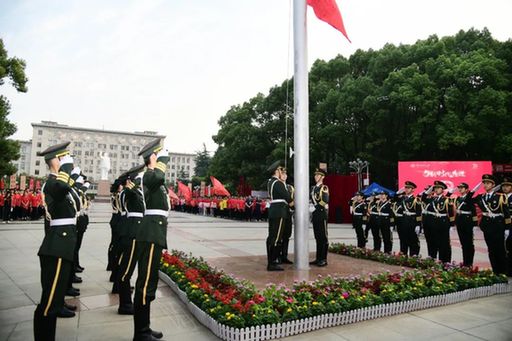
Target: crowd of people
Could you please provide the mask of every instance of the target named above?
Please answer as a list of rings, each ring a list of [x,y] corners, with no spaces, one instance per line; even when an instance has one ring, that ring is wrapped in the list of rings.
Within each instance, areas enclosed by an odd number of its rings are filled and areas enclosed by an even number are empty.
[[[7,190],[0,191],[0,210],[1,218],[6,224],[10,221],[29,220],[39,220],[44,214],[44,207],[40,190],[33,190],[27,189],[23,190],[17,189],[9,189]]]
[[[199,197],[188,200],[181,198],[172,202],[172,209],[177,211],[195,214],[231,219],[251,221],[266,221],[268,218],[268,209],[270,206],[270,200],[252,196],[242,197]]]

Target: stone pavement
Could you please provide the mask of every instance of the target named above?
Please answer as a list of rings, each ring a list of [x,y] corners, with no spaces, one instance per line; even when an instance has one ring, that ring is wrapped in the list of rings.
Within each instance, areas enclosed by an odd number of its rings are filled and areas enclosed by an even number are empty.
[[[293,340],[512,340],[512,293],[465,302],[460,304],[425,310],[349,325],[330,328],[287,338]],[[58,320],[57,340],[130,340],[133,332],[133,317],[117,315],[117,295],[110,294],[109,273],[105,271],[106,263],[106,251],[110,238],[108,222],[110,214],[108,204],[97,204],[92,207],[91,223],[85,235],[81,255],[81,264],[87,268],[81,275],[85,282],[75,285],[81,288],[81,297],[67,301],[80,306],[76,318]],[[43,223],[0,224],[0,340],[32,340],[32,315],[40,295],[38,248],[43,236]],[[232,261],[233,257],[257,257],[265,254],[266,223],[250,223],[196,216],[172,212],[168,234],[169,247],[191,252],[197,256],[203,256],[221,267],[227,261]],[[218,340],[215,336],[197,322],[171,290],[161,283],[157,294],[158,298],[152,303],[152,328],[164,331],[164,340]],[[355,232],[348,225],[330,225],[330,240],[355,244]],[[475,239],[477,248],[476,263],[482,266],[488,266],[485,243],[482,234],[478,232]],[[461,260],[461,253],[457,241],[453,240],[453,260]],[[310,251],[314,249],[314,239],[310,233]],[[427,248],[422,240],[422,251]],[[395,238],[394,249],[399,245]],[[457,239],[455,232],[451,237]]]

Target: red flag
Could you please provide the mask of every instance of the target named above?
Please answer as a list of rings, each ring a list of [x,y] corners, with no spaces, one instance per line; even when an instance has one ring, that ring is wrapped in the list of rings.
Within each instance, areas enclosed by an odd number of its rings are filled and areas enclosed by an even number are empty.
[[[210,176],[213,187],[213,195],[228,196],[229,198],[230,194],[220,181],[215,178],[216,177]]]
[[[192,194],[190,188],[182,183],[178,181],[178,193],[182,195],[187,201],[192,199]]]
[[[170,187],[168,191],[170,192],[168,194],[171,199],[178,200],[179,202],[179,198],[174,191],[173,191]]]
[[[312,7],[316,16],[321,20],[327,23],[332,26],[339,31],[346,37],[349,42],[351,42],[346,32],[341,14],[335,0],[307,0],[307,4]]]
[[[0,180],[0,190],[4,190],[5,186],[5,182],[3,178]]]
[[[34,190],[34,180],[35,179],[31,178],[29,180],[29,188],[30,190]]]

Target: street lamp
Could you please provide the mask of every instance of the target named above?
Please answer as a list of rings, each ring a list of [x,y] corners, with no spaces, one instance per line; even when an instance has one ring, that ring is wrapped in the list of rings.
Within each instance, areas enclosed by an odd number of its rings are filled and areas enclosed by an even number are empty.
[[[357,172],[358,180],[358,189],[360,192],[362,185],[362,172],[366,167],[367,171],[367,179],[369,179],[368,176],[369,163],[368,161],[364,161],[359,158],[358,158],[354,161],[350,161],[348,166]]]

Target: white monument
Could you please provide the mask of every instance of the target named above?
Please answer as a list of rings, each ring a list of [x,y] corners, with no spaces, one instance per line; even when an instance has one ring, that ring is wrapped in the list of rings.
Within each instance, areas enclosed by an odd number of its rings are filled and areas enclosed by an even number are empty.
[[[110,163],[110,159],[108,155],[104,152],[103,152],[100,163],[99,168],[100,166],[100,180],[108,180],[108,175],[111,167]]]

